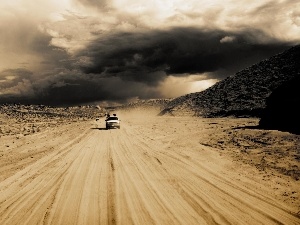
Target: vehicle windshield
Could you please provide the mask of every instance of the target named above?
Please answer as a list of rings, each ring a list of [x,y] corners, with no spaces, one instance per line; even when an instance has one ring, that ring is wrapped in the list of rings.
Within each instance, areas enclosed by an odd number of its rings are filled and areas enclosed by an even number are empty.
[[[118,120],[118,117],[111,117],[107,118],[107,121],[112,120]]]

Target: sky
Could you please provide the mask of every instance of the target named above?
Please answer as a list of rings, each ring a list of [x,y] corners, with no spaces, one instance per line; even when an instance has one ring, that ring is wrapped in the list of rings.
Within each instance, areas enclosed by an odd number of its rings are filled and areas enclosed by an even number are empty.
[[[149,1],[141,0],[1,0],[0,5],[0,103],[16,103],[29,104],[62,105],[98,104],[104,106],[122,104],[142,99],[173,98],[190,93],[202,91],[216,83],[237,72],[300,43],[300,1],[288,0],[156,0]]]

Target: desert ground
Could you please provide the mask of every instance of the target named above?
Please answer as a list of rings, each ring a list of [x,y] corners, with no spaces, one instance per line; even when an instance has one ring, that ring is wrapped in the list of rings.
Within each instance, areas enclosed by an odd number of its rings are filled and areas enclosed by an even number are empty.
[[[116,112],[121,120],[121,129],[105,130],[104,116],[98,121],[94,119],[84,120],[35,121],[31,124],[15,120],[6,115],[0,115],[0,225],[24,224],[84,225],[127,224],[156,224],[165,225],[188,224],[252,224],[300,224],[300,135],[272,130],[260,130],[255,128],[259,122],[257,118],[211,118],[159,116],[150,111],[145,112]]]

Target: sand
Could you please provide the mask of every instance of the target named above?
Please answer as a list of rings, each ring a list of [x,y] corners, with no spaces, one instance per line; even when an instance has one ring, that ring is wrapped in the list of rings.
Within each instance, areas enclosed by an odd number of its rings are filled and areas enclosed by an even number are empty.
[[[157,116],[151,113],[143,114],[118,112],[121,122],[121,129],[105,130],[104,117],[97,121],[93,119],[84,120],[64,119],[53,121],[36,120],[31,124],[17,121],[6,115],[1,115],[0,158],[0,224],[63,224],[162,224],[289,224],[300,224],[300,180],[299,165],[300,152],[299,148],[300,136],[285,132],[255,129],[259,119],[253,118],[204,118]]]

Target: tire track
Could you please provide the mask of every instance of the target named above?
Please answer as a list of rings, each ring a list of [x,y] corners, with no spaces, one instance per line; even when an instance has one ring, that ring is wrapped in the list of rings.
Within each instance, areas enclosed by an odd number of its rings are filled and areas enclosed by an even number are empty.
[[[63,146],[58,148],[54,151],[20,171],[5,180],[1,182],[0,188],[1,192],[0,217],[0,224],[19,224],[21,220],[23,224],[30,224],[34,221],[39,221],[44,220],[35,215],[44,215],[51,206],[54,194],[56,193],[63,179],[66,172],[72,164],[72,160],[75,156],[71,151],[74,146],[88,135],[88,132],[84,132],[83,134],[68,142]],[[67,157],[71,159],[70,163],[62,161]],[[24,218],[28,218],[25,221]]]
[[[20,170],[12,166],[14,173],[0,183],[0,224],[9,225],[18,224],[69,225],[76,225],[145,224],[174,225],[189,224],[193,225],[235,224],[300,224],[300,219],[273,200],[271,196],[240,183],[225,171],[221,173],[223,166],[218,164],[222,159],[212,153],[210,148],[201,145],[197,147],[187,140],[174,140],[178,135],[167,134],[147,127],[128,126],[124,122],[121,130],[108,130],[85,128],[85,130],[74,125],[68,135],[56,136],[58,145],[37,160],[27,164]],[[41,143],[37,144],[33,142],[29,146],[48,146]],[[173,149],[169,145],[178,143],[177,148]],[[25,147],[20,151],[24,152]],[[55,143],[54,139],[51,144]]]
[[[99,190],[98,183],[95,183],[94,179],[91,175],[96,175],[95,180],[98,180],[97,167],[95,161],[98,160],[101,155],[97,154],[97,150],[95,147],[95,136],[91,135],[82,142],[82,146],[80,145],[73,150],[76,155],[73,160],[72,166],[68,170],[60,187],[51,211],[49,215],[48,224],[96,224],[99,220],[97,214],[92,212],[96,211],[92,207],[91,214],[88,209],[88,206],[92,205],[96,208],[96,205],[91,196],[93,196],[94,190]]]
[[[115,175],[115,168],[113,154],[114,149],[112,148],[113,144],[111,139],[109,139],[108,150],[108,157],[109,161],[108,166],[108,184],[107,188],[108,192],[108,199],[107,197],[108,203],[107,201],[108,209],[108,221],[107,221],[109,225],[115,225],[116,223],[116,207],[115,202],[116,194]]]
[[[279,207],[275,202],[271,202],[269,198],[262,198],[258,195],[246,189],[236,185],[233,185],[230,181],[223,178],[219,175],[195,160],[194,155],[188,157],[184,157],[175,151],[167,151],[158,145],[156,141],[148,141],[152,139],[147,137],[147,142],[143,140],[143,136],[137,136],[134,143],[141,148],[154,158],[159,160],[160,164],[168,171],[168,175],[172,181],[180,181],[180,183],[173,184],[178,187],[178,191],[187,201],[191,202],[195,205],[197,205],[196,209],[203,215],[203,207],[197,207],[200,205],[205,205],[206,211],[209,207],[209,212],[217,218],[221,224],[229,223],[227,218],[231,218],[230,220],[240,222],[241,218],[247,218],[256,223],[262,223],[269,220],[269,224],[288,223],[295,224],[299,223],[299,219],[283,208]],[[209,220],[213,225],[215,221],[210,215],[206,220],[209,224]],[[206,190],[211,193],[205,201],[205,193],[201,190]],[[195,177],[189,181],[188,177]],[[217,208],[220,208],[219,212],[215,212]],[[199,199],[197,203],[195,203],[195,199]],[[131,135],[135,136],[132,131]],[[174,172],[175,168],[179,169]],[[196,180],[198,184],[194,184]],[[236,214],[232,212],[236,210]],[[239,216],[231,216],[235,214]],[[249,218],[249,214],[253,215]]]
[[[128,193],[130,196],[128,201],[134,201],[131,199],[137,199],[135,203],[127,204],[138,206],[133,212],[138,210],[144,213],[144,215],[140,215],[140,218],[135,218],[137,224],[142,222],[148,224],[182,224],[186,223],[191,224],[199,224],[199,221],[205,224],[205,222],[202,217],[195,214],[190,206],[182,202],[186,207],[184,210],[189,219],[179,216],[183,210],[180,204],[173,204],[175,199],[173,197],[167,198],[165,197],[168,196],[176,195],[173,188],[166,182],[160,182],[168,179],[168,178],[164,170],[161,170],[162,167],[156,167],[160,163],[153,161],[149,162],[149,158],[144,154],[148,149],[142,149],[145,148],[134,141],[128,136],[120,135],[122,141],[115,142],[120,144],[121,146],[116,149],[123,150],[118,152],[118,160],[122,167],[121,171],[123,171],[122,175],[119,176],[128,181],[125,185],[131,184],[129,189],[134,193]]]

